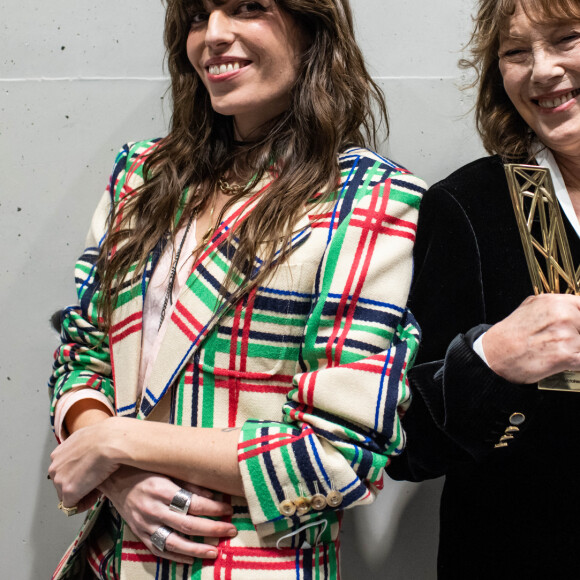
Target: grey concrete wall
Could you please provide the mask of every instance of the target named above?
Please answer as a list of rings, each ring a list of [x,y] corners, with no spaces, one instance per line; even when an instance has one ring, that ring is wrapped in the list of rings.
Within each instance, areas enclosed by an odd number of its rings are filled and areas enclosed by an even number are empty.
[[[46,382],[57,340],[48,327],[51,312],[73,300],[73,264],[82,247],[90,216],[107,180],[115,152],[124,142],[164,134],[168,115],[162,101],[168,84],[162,68],[162,9],[159,0],[103,0],[93,4],[82,0],[5,0],[0,5],[0,306],[4,331],[0,336],[0,422],[3,436],[0,451],[0,558],[3,578],[30,580],[47,579],[80,524],[79,516],[68,520],[57,508],[57,497],[46,476],[49,454],[54,442],[48,423]],[[391,140],[382,150],[432,183],[482,152],[467,113],[470,100],[457,89],[461,82],[456,63],[469,29],[472,0],[398,2],[394,0],[352,0],[359,38],[372,71],[387,95],[392,127]],[[388,482],[378,504],[349,515],[342,543],[344,578],[404,580],[434,578],[439,482],[417,485]]]

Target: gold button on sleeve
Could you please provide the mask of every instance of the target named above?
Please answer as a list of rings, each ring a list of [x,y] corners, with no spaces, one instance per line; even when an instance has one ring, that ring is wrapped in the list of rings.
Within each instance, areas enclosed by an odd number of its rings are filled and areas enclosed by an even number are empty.
[[[327,505],[327,501],[325,495],[319,493],[312,496],[311,503],[312,508],[319,511],[324,509]]]
[[[509,421],[511,425],[518,426],[524,423],[526,419],[524,414],[522,413],[518,412],[514,413],[510,416]]]
[[[308,499],[304,497],[298,497],[293,500],[293,502],[296,508],[296,515],[300,516],[304,515],[310,511],[310,503]]]
[[[293,501],[286,499],[279,504],[279,510],[281,514],[287,517],[293,516],[296,512],[296,507]]]
[[[310,506],[308,505],[305,505],[298,507],[296,511],[297,516],[301,517],[302,516],[307,514],[310,510]]]
[[[343,495],[340,491],[332,490],[327,494],[326,500],[329,507],[336,508],[341,504],[343,500]]]

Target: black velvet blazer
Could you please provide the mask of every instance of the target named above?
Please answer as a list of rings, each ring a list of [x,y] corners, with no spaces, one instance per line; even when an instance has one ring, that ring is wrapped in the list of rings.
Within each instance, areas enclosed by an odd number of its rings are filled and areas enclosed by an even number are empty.
[[[415,252],[415,272],[409,305],[423,331],[417,362],[410,374],[414,400],[403,421],[408,436],[406,452],[387,468],[392,478],[416,481],[446,474],[446,480],[442,497],[438,570],[440,579],[580,578],[580,394],[538,391],[535,385],[518,385],[507,382],[491,371],[470,347],[483,330],[508,315],[533,292],[502,164],[497,156],[473,161],[430,189],[422,201]],[[526,418],[506,447],[495,447],[508,428],[512,413],[522,413]],[[580,240],[564,217],[575,266],[580,263]]]

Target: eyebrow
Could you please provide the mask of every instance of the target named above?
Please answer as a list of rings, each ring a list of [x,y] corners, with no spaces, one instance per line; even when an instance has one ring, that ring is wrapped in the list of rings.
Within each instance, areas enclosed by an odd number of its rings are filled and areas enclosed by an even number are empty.
[[[507,32],[500,33],[499,40],[500,38],[500,42],[503,41],[514,40],[512,41],[524,40],[526,37],[522,35],[510,33],[509,31],[505,31]]]

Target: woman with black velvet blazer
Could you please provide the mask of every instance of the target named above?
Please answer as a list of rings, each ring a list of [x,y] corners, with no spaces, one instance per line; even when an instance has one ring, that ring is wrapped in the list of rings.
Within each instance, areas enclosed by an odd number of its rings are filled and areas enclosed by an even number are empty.
[[[579,578],[580,572],[580,393],[538,391],[537,380],[564,370],[580,370],[580,297],[568,295],[534,296],[504,171],[503,162],[535,163],[551,168],[576,268],[580,261],[580,3],[566,0],[480,0],[473,38],[471,64],[478,74],[477,124],[485,147],[493,156],[472,162],[431,188],[422,201],[415,252],[415,275],[409,304],[424,332],[417,360],[410,374],[415,399],[403,422],[408,437],[406,451],[387,468],[394,479],[418,480],[447,475],[442,498],[438,575],[439,579]]]

